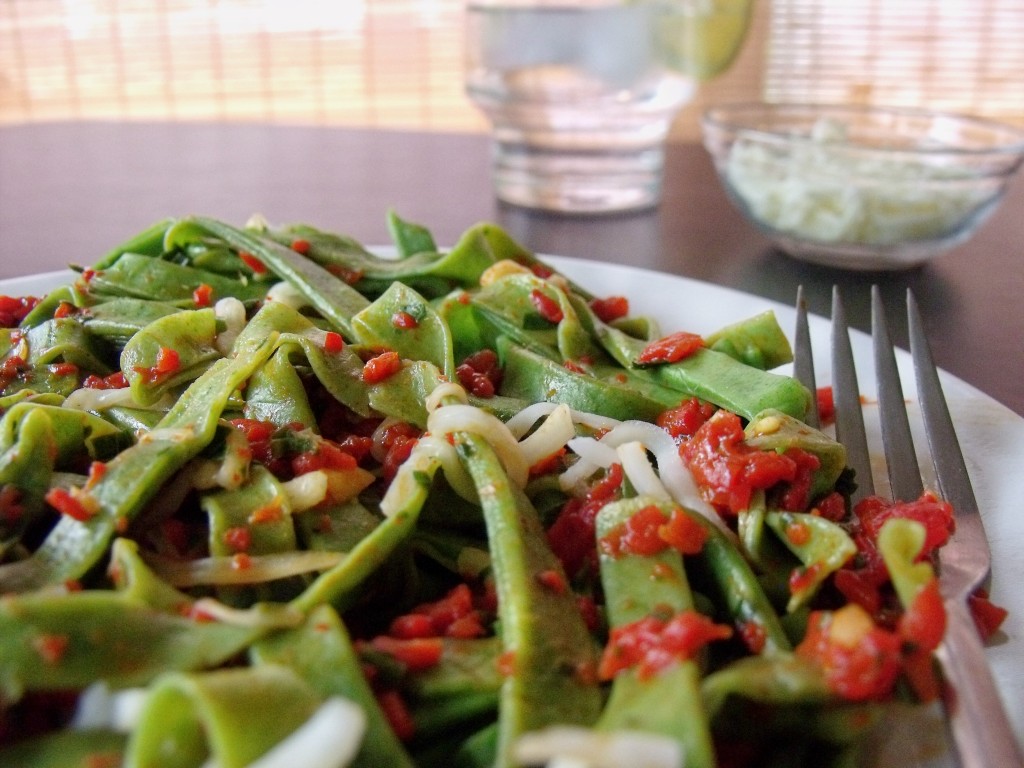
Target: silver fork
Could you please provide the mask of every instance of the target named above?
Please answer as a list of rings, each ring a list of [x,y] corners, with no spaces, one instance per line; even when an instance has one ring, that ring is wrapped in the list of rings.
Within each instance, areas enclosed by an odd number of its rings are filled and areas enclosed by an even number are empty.
[[[945,677],[944,705],[960,763],[963,768],[1011,768],[1024,766],[1022,752],[1004,710],[977,631],[967,606],[967,599],[988,577],[992,560],[981,517],[913,295],[908,291],[907,303],[910,344],[923,423],[941,497],[951,503],[956,513],[956,531],[940,554],[940,584],[947,616],[947,632],[937,654]],[[893,499],[912,500],[919,497],[923,489],[894,351],[878,286],[872,289],[872,334],[883,445]],[[855,502],[874,491],[860,395],[843,304],[838,288],[834,288],[832,314],[832,374],[837,438],[847,446],[849,466],[856,472]],[[801,288],[797,298],[794,374],[813,391],[815,387],[805,304]]]

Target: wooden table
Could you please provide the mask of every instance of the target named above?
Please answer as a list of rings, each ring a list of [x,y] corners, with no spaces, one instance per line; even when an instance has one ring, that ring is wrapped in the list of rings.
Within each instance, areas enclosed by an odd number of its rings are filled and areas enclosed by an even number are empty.
[[[439,242],[451,244],[466,227],[485,218],[503,224],[524,244],[538,251],[658,269],[723,285],[791,304],[799,284],[805,285],[811,311],[828,315],[832,284],[842,287],[852,326],[868,329],[870,285],[877,282],[890,306],[900,305],[907,287],[918,295],[938,364],[1024,416],[1024,179],[1015,181],[1004,204],[971,241],[917,270],[895,273],[854,273],[803,264],[779,252],[728,203],[704,149],[694,143],[669,146],[664,201],[657,210],[604,217],[563,217],[497,205],[490,188],[488,137],[473,135],[226,124],[67,123],[0,127],[0,278],[89,263],[128,236],[163,217],[201,213],[240,223],[257,211],[275,223],[302,221],[351,235],[369,244],[388,242],[384,213],[391,206],[405,217],[431,226]],[[893,325],[898,341],[905,340],[905,327],[898,319]]]

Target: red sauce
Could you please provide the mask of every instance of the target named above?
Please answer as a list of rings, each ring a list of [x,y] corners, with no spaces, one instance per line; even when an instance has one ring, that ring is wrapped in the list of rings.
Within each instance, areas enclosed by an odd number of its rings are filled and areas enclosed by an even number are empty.
[[[329,354],[339,354],[344,348],[344,341],[342,336],[336,332],[330,331],[326,333],[324,341],[324,350]]]
[[[678,441],[691,438],[699,429],[716,412],[716,407],[693,396],[676,407],[663,412],[656,418],[656,424],[669,433],[672,437]]]
[[[38,298],[30,296],[18,297],[0,296],[0,327],[7,328],[16,328],[39,302]]]
[[[208,284],[203,283],[193,290],[193,299],[194,305],[198,308],[208,307],[211,305],[213,296],[213,288]]]
[[[603,478],[594,483],[583,498],[571,498],[563,507],[555,521],[548,530],[547,535],[549,544],[570,577],[576,576],[584,567],[595,567],[597,562],[597,550],[595,544],[595,517],[604,505],[618,496],[624,476],[621,465],[616,463],[610,466]]]
[[[557,302],[542,291],[538,289],[533,289],[529,295],[529,299],[540,316],[551,323],[560,323],[564,316],[563,311]]]
[[[628,315],[629,311],[629,303],[627,298],[622,296],[612,296],[605,298],[595,298],[589,302],[589,307],[599,319],[606,323],[610,323]]]
[[[242,251],[243,252],[239,252],[239,257],[245,265],[251,269],[253,273],[260,275],[264,274],[268,271],[266,266],[256,257],[250,253]]]
[[[614,628],[602,656],[598,670],[600,679],[610,680],[623,670],[635,668],[639,679],[647,679],[671,664],[693,658],[701,648],[711,641],[730,638],[733,630],[727,626],[715,624],[712,620],[696,611],[684,611],[670,617],[648,616],[630,624]]]
[[[66,488],[56,487],[49,490],[44,497],[46,502],[60,513],[81,522],[86,522],[95,516],[95,512],[85,507],[80,499],[74,495]]]
[[[901,669],[900,649],[902,641],[897,634],[873,625],[853,639],[836,640],[829,631],[833,615],[827,612],[813,612],[810,617],[807,634],[796,650],[796,653],[817,663],[824,673],[829,689],[846,699],[854,701],[868,701],[886,699],[891,693]]]
[[[408,312],[402,311],[394,313],[391,319],[392,324],[395,328],[409,330],[417,328],[419,323],[415,316]]]
[[[247,526],[235,526],[225,530],[222,535],[222,540],[225,545],[235,552],[243,552],[249,549],[252,543],[251,534]]]
[[[105,377],[100,377],[93,374],[86,377],[83,382],[83,387],[102,390],[126,388],[130,385],[122,371],[117,371]]]
[[[362,373],[363,381],[370,384],[379,383],[399,372],[402,365],[400,357],[396,351],[388,350],[369,359],[364,365]]]
[[[689,332],[681,331],[662,338],[647,345],[636,360],[638,364],[647,365],[677,362],[692,355],[704,347],[704,342],[701,336]]]
[[[791,458],[772,451],[762,451],[746,446],[740,418],[729,411],[720,410],[699,428],[694,437],[680,446],[680,454],[691,470],[705,499],[721,511],[735,514],[749,506],[752,493],[759,489],[768,489],[780,482],[792,481],[797,475],[797,463]]]

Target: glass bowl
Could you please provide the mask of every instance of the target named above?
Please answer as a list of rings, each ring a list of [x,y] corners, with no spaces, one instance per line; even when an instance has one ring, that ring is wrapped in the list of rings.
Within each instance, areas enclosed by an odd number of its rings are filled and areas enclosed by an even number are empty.
[[[729,195],[742,212],[788,254],[806,261],[847,269],[892,270],[913,267],[967,240],[999,204],[1007,184],[1024,159],[1024,130],[991,121],[957,114],[898,108],[787,104],[751,103],[712,107],[702,118],[704,142]]]

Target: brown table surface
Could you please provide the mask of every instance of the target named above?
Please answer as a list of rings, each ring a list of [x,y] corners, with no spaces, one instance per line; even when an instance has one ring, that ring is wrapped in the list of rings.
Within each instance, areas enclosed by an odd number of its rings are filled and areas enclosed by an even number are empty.
[[[535,213],[496,204],[490,188],[488,137],[478,135],[230,124],[59,123],[0,127],[0,278],[60,269],[70,263],[88,264],[127,237],[164,217],[201,213],[241,224],[255,211],[276,223],[301,221],[351,235],[370,245],[388,242],[384,213],[388,208],[431,227],[439,243],[452,243],[466,227],[480,220],[498,221],[525,245],[542,252],[652,268],[711,282],[791,304],[799,284],[805,286],[811,311],[828,316],[832,284],[841,286],[852,326],[869,329],[869,286],[878,283],[889,306],[899,305],[908,286],[917,294],[939,365],[1024,416],[1024,179],[1016,179],[1003,205],[971,241],[918,269],[896,273],[855,273],[808,265],[788,258],[742,218],[726,199],[704,149],[696,144],[672,144],[668,150],[664,201],[657,210],[604,217],[567,217]],[[892,326],[898,342],[905,342],[905,324],[897,316]]]

